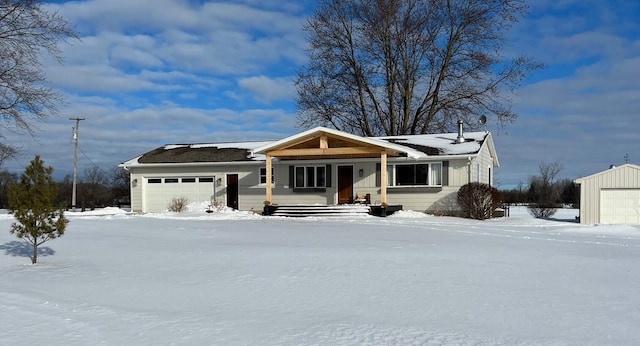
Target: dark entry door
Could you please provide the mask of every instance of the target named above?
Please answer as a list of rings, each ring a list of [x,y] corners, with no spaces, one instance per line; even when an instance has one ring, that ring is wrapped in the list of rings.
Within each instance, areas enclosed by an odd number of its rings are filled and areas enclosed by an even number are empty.
[[[338,166],[338,204],[348,204],[353,202],[353,166]]]
[[[226,192],[227,206],[234,209],[238,209],[238,174],[228,174],[226,180]]]

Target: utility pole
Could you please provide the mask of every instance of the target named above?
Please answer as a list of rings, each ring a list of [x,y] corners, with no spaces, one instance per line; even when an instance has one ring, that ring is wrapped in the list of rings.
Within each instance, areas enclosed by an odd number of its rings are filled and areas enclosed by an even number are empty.
[[[85,118],[81,118],[75,117],[77,118],[69,118],[69,120],[73,120],[77,122],[73,132],[73,138],[75,146],[74,149],[74,164],[73,173],[72,194],[72,210],[75,211],[76,209],[76,198],[77,166],[77,157],[78,145],[79,123],[81,120],[85,120]]]

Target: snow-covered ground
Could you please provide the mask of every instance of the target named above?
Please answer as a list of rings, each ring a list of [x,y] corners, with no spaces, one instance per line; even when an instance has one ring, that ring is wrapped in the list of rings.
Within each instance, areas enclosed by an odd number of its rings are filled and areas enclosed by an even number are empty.
[[[535,220],[522,209],[512,209],[511,218],[477,221],[402,212],[392,217],[298,218],[263,217],[243,212],[204,213],[204,205],[195,205],[189,213],[134,215],[112,208],[83,213],[66,213],[70,220],[65,236],[42,245],[38,265],[30,265],[28,249],[8,232],[13,217],[0,214],[0,345],[568,345],[637,345],[640,341],[640,226],[581,225],[574,222],[576,210],[561,210],[554,220]]]

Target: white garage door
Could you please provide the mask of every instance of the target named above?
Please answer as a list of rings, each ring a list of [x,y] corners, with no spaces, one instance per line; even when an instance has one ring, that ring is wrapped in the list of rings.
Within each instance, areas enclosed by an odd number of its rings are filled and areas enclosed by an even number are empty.
[[[600,223],[609,224],[640,224],[640,189],[602,189],[600,195]]]
[[[200,202],[205,202],[210,200],[213,194],[213,177],[181,178],[175,178],[151,178],[147,180],[144,193],[144,211],[149,212],[161,212],[166,211],[169,205],[174,198],[186,197],[189,203]]]

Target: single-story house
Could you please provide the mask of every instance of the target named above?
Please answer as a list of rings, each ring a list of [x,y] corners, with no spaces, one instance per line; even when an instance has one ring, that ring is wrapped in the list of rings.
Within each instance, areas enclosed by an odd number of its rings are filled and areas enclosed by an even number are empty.
[[[580,223],[589,224],[640,224],[640,166],[631,164],[624,165],[608,169],[573,181],[580,186]]]
[[[499,164],[490,131],[463,133],[461,121],[457,133],[372,137],[365,137],[323,127],[318,127],[275,141],[196,144],[172,144],[163,146],[118,165],[130,171],[132,212],[160,212],[166,210],[174,197],[185,197],[191,202],[213,201],[236,209],[263,212],[265,205],[337,205],[361,202],[364,195],[371,205],[401,205],[404,210],[427,211],[457,211],[456,194],[460,187],[469,182],[493,183],[495,169]]]

